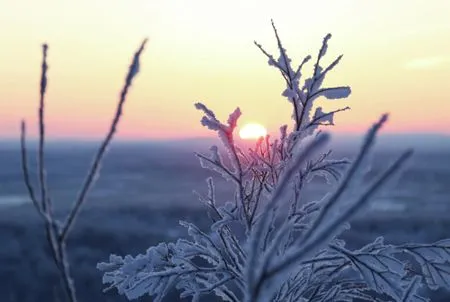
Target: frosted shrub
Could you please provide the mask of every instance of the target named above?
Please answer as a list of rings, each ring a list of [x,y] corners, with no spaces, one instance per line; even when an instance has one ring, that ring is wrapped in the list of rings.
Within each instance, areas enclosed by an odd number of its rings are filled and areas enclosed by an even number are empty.
[[[98,269],[104,272],[103,282],[131,299],[151,294],[155,301],[161,301],[171,289],[177,289],[182,297],[190,297],[197,302],[201,296],[214,294],[224,301],[352,301],[356,299],[371,301],[427,301],[417,293],[423,283],[431,289],[450,286],[450,239],[425,245],[409,244],[397,246],[386,244],[382,237],[357,250],[349,250],[339,236],[349,228],[348,221],[366,205],[370,199],[399,169],[412,152],[408,151],[402,154],[383,172],[369,184],[362,181],[367,163],[377,133],[389,116],[384,115],[370,128],[354,161],[332,159],[326,145],[330,137],[316,129],[322,125],[333,125],[333,115],[348,108],[327,112],[313,104],[318,99],[344,99],[352,93],[349,87],[323,87],[324,78],[341,61],[341,55],[328,65],[323,64],[331,34],[325,37],[314,63],[313,74],[309,77],[302,76],[302,67],[312,59],[308,55],[297,68],[293,67],[274,25],[279,57],[274,59],[260,44],[254,42],[268,59],[268,63],[280,72],[287,86],[282,94],[292,104],[294,125],[289,132],[286,124],[280,128],[280,136],[273,140],[268,136],[257,141],[256,145],[247,151],[238,147],[233,136],[241,113],[238,107],[230,116],[226,123],[221,122],[210,109],[200,102],[194,106],[204,114],[201,123],[217,134],[227,153],[221,154],[217,146],[211,147],[210,154],[197,154],[202,167],[212,170],[235,185],[236,190],[230,201],[220,202],[216,200],[213,178],[207,178],[208,194],[200,197],[211,219],[210,229],[206,231],[189,222],[181,221],[181,226],[186,227],[191,240],[184,239],[151,247],[143,254],[123,257],[112,255],[107,263],[98,263]],[[335,184],[322,199],[306,201],[303,197],[303,190],[314,176],[326,177]],[[407,269],[404,254],[408,254],[420,268],[416,270]]]

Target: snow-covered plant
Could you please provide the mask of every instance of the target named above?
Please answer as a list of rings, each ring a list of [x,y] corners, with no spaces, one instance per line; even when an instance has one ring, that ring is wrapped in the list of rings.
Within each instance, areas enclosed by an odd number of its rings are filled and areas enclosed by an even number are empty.
[[[410,149],[402,154],[370,183],[362,182],[367,170],[367,160],[379,130],[389,117],[385,114],[368,131],[358,153],[353,161],[331,159],[331,151],[324,149],[329,136],[316,130],[320,125],[333,125],[333,115],[348,108],[327,112],[314,105],[316,99],[343,99],[350,95],[350,87],[323,87],[324,78],[341,61],[342,55],[327,65],[323,63],[331,34],[325,37],[314,63],[313,74],[309,77],[302,76],[302,68],[312,57],[308,56],[295,69],[273,25],[279,52],[278,58],[274,58],[259,44],[254,42],[286,81],[286,88],[282,93],[292,105],[294,125],[289,132],[286,124],[280,128],[280,136],[274,140],[267,136],[258,140],[255,146],[247,151],[238,147],[233,135],[241,113],[238,107],[230,116],[226,123],[221,122],[210,109],[200,102],[194,105],[203,113],[202,124],[218,134],[227,153],[222,154],[217,146],[211,147],[209,155],[197,154],[202,167],[212,170],[235,185],[236,191],[229,201],[216,201],[213,178],[207,178],[208,193],[199,199],[207,208],[211,223],[209,230],[202,230],[193,223],[182,221],[181,225],[187,228],[190,238],[151,247],[143,254],[121,257],[112,254],[108,262],[98,264],[98,269],[104,272],[103,281],[131,300],[146,295],[154,296],[154,301],[161,301],[170,290],[178,289],[181,297],[192,297],[192,301],[198,301],[201,296],[214,294],[224,301],[260,302],[265,301],[351,301],[359,299],[369,301],[427,301],[417,292],[424,283],[431,289],[441,287],[450,288],[450,239],[424,245],[408,244],[397,246],[385,243],[381,237],[357,250],[349,250],[339,236],[350,227],[348,221],[364,208],[372,197],[399,169],[412,153]],[[305,200],[304,190],[315,176],[324,176],[333,182],[329,193],[319,200]],[[413,257],[421,269],[409,269]]]
[[[38,190],[37,194],[32,181],[28,161],[27,134],[25,121],[21,121],[21,164],[24,180],[28,193],[33,205],[40,216],[43,220],[47,239],[52,257],[60,276],[62,287],[68,301],[73,302],[77,301],[76,289],[71,275],[66,244],[68,236],[75,223],[76,219],[80,212],[82,207],[86,200],[89,192],[99,175],[102,160],[115,134],[122,115],[123,108],[127,98],[127,93],[140,69],[140,58],[145,46],[147,40],[144,40],[134,55],[120,93],[115,113],[111,122],[109,129],[101,143],[96,153],[77,197],[74,201],[66,217],[61,221],[55,213],[54,208],[55,202],[51,196],[48,189],[46,174],[45,153],[46,134],[45,119],[45,99],[47,88],[47,75],[48,65],[47,61],[48,45],[43,43],[42,50],[43,57],[41,67],[41,73],[38,116],[38,127],[39,128],[37,158]]]

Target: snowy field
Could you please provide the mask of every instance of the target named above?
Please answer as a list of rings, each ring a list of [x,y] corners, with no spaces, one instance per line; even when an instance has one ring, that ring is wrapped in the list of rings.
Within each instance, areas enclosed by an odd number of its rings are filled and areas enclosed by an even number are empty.
[[[96,263],[105,260],[112,253],[123,255],[144,252],[147,247],[163,240],[174,240],[180,236],[185,236],[184,229],[178,226],[178,219],[194,221],[207,227],[208,219],[192,191],[206,192],[204,178],[210,175],[208,171],[201,169],[192,151],[198,150],[197,146],[190,145],[136,144],[114,144],[106,160],[99,180],[69,239],[69,252],[80,301],[126,301],[114,291],[102,294],[101,273],[95,269]],[[352,229],[344,235],[350,247],[357,247],[379,235],[385,235],[388,242],[430,242],[450,236],[450,149],[435,147],[420,150],[416,153],[399,179],[386,192],[374,199],[369,208],[352,222]],[[58,276],[50,259],[41,223],[28,200],[21,176],[19,150],[14,146],[3,144],[0,149],[0,301],[57,301],[60,296],[58,285]],[[50,191],[58,211],[64,211],[74,198],[88,167],[95,145],[56,145],[50,148],[48,154],[48,170]],[[369,177],[388,164],[398,152],[390,148],[380,148],[373,158],[373,170]],[[307,198],[320,198],[327,189],[327,183],[317,179],[311,184]],[[231,188],[225,182],[217,182],[218,194],[225,199],[230,197]],[[432,301],[450,301],[450,294],[438,292],[432,294]],[[340,147],[336,150],[337,156],[351,157],[353,153]]]

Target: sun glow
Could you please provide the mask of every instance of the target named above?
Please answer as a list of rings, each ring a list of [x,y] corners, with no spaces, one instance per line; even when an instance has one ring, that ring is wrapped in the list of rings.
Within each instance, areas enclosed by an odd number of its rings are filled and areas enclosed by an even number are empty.
[[[250,123],[245,125],[241,128],[239,132],[239,136],[243,139],[257,139],[261,137],[265,137],[267,135],[267,131],[263,125],[255,123]]]

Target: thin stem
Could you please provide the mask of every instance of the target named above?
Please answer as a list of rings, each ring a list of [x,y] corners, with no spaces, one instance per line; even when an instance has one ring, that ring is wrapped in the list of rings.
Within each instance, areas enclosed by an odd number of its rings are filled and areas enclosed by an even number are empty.
[[[52,257],[61,277],[62,285],[69,301],[72,302],[77,302],[75,287],[70,272],[66,246],[67,235],[79,211],[81,206],[99,168],[103,155],[112,139],[119,121],[128,90],[134,77],[139,72],[139,57],[143,50],[146,42],[145,39],[136,53],[133,62],[130,67],[120,98],[115,117],[112,122],[111,127],[96,156],[93,164],[89,172],[79,197],[70,212],[64,225],[60,226],[53,214],[51,200],[48,193],[46,180],[45,169],[45,97],[47,85],[47,58],[48,44],[42,45],[43,57],[41,68],[40,95],[38,114],[39,140],[37,159],[38,178],[41,200],[38,200],[30,179],[30,174],[28,166],[26,138],[26,126],[25,121],[21,122],[20,140],[21,152],[21,163],[24,180],[30,198],[37,211],[44,221],[47,240],[49,244]]]
[[[45,97],[47,85],[47,71],[48,67],[47,62],[47,57],[48,45],[44,43],[42,47],[43,56],[41,68],[40,95],[38,115],[39,137],[38,158],[38,162],[39,184],[41,192],[41,203],[43,212],[48,212],[47,193],[47,187],[45,173],[44,151],[45,143],[45,123],[44,119],[45,107]]]
[[[339,112],[345,111],[350,109],[350,107],[346,106],[348,107],[346,107],[331,111],[320,116],[313,118],[309,124],[306,128],[307,129],[312,126],[317,125],[319,125],[318,122],[322,119],[332,115]],[[324,123],[320,125],[327,125],[329,124],[324,124]],[[330,125],[333,125],[333,123],[330,123]]]
[[[21,164],[24,181],[28,191],[28,193],[33,204],[40,215],[43,216],[44,220],[47,220],[46,213],[43,212],[41,206],[38,201],[35,194],[34,189],[31,183],[29,170],[28,165],[26,139],[26,125],[25,121],[21,121],[21,135],[20,139],[21,147]]]
[[[77,301],[75,288],[74,283],[71,277],[70,271],[69,260],[68,262],[66,247],[65,242],[58,240],[58,254],[60,261],[60,273],[62,274],[63,284],[65,289],[69,296],[69,300],[72,302],[76,302]]]
[[[102,160],[107,148],[111,141],[115,133],[121,117],[127,94],[133,79],[139,70],[139,58],[144,49],[147,39],[145,39],[136,53],[135,52],[134,58],[127,75],[124,86],[121,92],[119,101],[109,131],[101,144],[95,156],[92,164],[86,177],[83,185],[76,200],[73,205],[72,209],[70,211],[67,219],[62,228],[60,236],[61,240],[64,241],[77,216],[82,206],[100,168],[100,164]]]

